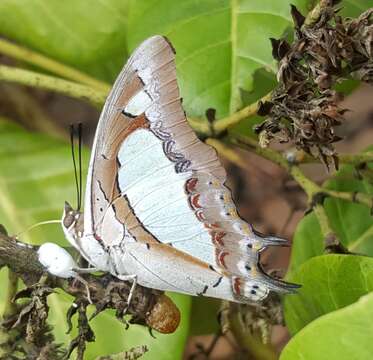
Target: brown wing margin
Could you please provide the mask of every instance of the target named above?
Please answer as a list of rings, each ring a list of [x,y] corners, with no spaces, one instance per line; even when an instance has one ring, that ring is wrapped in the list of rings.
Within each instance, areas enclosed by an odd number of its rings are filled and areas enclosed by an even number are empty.
[[[85,225],[91,226],[93,231],[102,216],[98,209],[105,207],[114,200],[119,194],[116,182],[118,150],[127,136],[140,127],[148,128],[159,138],[163,141],[165,154],[175,163],[175,172],[193,171],[193,177],[198,183],[190,193],[195,199],[197,194],[194,190],[207,194],[209,182],[217,182],[213,188],[229,194],[225,204],[229,208],[235,209],[228,190],[224,185],[226,174],[217,157],[214,149],[199,140],[187,122],[182,106],[176,78],[175,53],[168,40],[160,36],[155,36],[143,42],[130,58],[127,64],[118,77],[104,107],[97,129],[87,182],[86,198]],[[220,239],[221,247],[226,249],[231,258],[229,262],[237,264],[242,259],[243,251],[237,243],[245,238],[249,246],[247,252],[257,252],[266,245],[265,238],[259,237],[253,233],[241,233],[239,229],[231,224],[241,223],[248,225],[241,219],[222,219],[219,212],[214,211],[209,215],[208,210],[222,204],[209,199],[203,208],[196,211],[196,217],[206,224],[206,228],[212,227],[222,235]],[[132,97],[144,89],[152,100],[151,104],[144,114],[134,117],[122,112]],[[117,213],[122,213],[121,222],[126,223],[126,213],[119,210],[121,202],[117,202],[116,207]],[[96,202],[103,197],[97,196],[101,190],[105,193],[105,203],[101,204]],[[243,280],[254,276],[245,272],[241,274]],[[228,248],[228,236],[233,233],[238,236],[230,239]],[[285,290],[286,285],[277,287],[273,284],[273,288]],[[273,244],[283,244],[279,241],[272,239]],[[264,283],[270,282],[267,278],[261,278]]]
[[[158,36],[149,39],[142,45],[145,56],[136,58],[133,64],[147,91],[153,101],[151,106],[144,112],[149,121],[151,131],[163,141],[165,154],[175,163],[175,172],[182,172],[193,171],[193,179],[200,183],[195,188],[200,187],[201,193],[190,191],[190,202],[193,209],[193,199],[208,192],[219,197],[218,199],[212,197],[207,200],[204,208],[195,209],[197,218],[206,224],[206,228],[212,228],[211,235],[211,243],[218,230],[221,235],[220,243],[221,249],[217,247],[216,258],[223,271],[232,271],[241,277],[244,283],[246,277],[261,280],[274,290],[287,292],[293,290],[294,286],[275,281],[262,272],[261,267],[256,264],[252,264],[252,271],[247,272],[247,266],[237,269],[237,265],[247,259],[247,253],[252,253],[252,257],[258,259],[258,252],[267,245],[284,245],[286,241],[273,237],[259,237],[250,226],[237,216],[235,207],[229,189],[225,188],[226,173],[217,157],[216,151],[211,147],[200,141],[188,123],[182,106],[176,77],[175,54],[167,39]],[[219,259],[224,252],[226,259],[225,263],[229,262],[235,265],[226,267],[219,263]],[[239,242],[243,242],[246,247],[246,252],[243,248]],[[151,48],[148,53],[146,47],[151,43]],[[219,201],[222,194],[224,198],[224,202]],[[222,213],[231,217],[223,217]]]

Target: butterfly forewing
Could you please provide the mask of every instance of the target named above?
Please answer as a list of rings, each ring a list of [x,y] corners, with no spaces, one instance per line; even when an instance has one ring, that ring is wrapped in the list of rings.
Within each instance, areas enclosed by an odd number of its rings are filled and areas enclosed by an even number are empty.
[[[114,271],[119,274],[135,273],[140,284],[164,290],[172,290],[195,295],[202,294],[237,301],[257,300],[265,297],[269,290],[287,291],[287,286],[267,278],[258,267],[258,253],[265,245],[264,241],[254,233],[251,227],[238,216],[229,191],[224,185],[226,174],[217,157],[214,149],[199,140],[187,122],[182,106],[176,78],[175,53],[168,40],[160,36],[154,36],[141,44],[131,57],[117,79],[104,107],[97,129],[88,176],[85,203],[85,233],[91,234],[90,241],[97,241],[110,255]]]

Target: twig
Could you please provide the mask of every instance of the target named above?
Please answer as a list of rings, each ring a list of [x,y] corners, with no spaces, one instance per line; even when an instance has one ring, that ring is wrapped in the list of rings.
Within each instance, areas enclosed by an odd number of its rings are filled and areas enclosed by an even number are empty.
[[[1,65],[0,66],[0,80],[17,83],[53,91],[75,98],[87,101],[96,106],[101,106],[104,102],[107,96],[107,92],[97,90],[91,87],[79,84],[73,82],[27,70]]]
[[[232,143],[242,148],[252,150],[256,152],[259,155],[277,164],[287,171],[302,188],[308,196],[309,203],[311,203],[317,194],[322,193],[330,196],[336,198],[362,204],[366,205],[371,209],[373,205],[373,200],[370,195],[358,192],[352,192],[354,193],[337,191],[320,186],[308,178],[299,167],[299,166],[289,163],[281,153],[268,148],[261,148],[255,140],[237,135],[228,138]]]
[[[332,190],[318,185],[307,177],[297,165],[288,162],[282,154],[268,148],[261,148],[255,140],[240,136],[236,136],[229,139],[231,142],[241,147],[255,151],[259,155],[277,164],[287,171],[307,194],[308,198],[308,203],[312,206],[321,228],[325,243],[325,250],[329,251],[347,253],[348,251],[339,241],[331,226],[323,204],[320,202],[314,202],[318,195],[327,196],[339,199],[353,202],[363,204],[369,207],[372,213],[373,205],[373,200],[372,196],[367,194],[356,192],[351,193]]]
[[[108,94],[108,90],[96,90],[90,87],[84,85],[31,71],[4,65],[0,65],[0,80],[17,83],[56,92],[75,98],[87,101],[96,106],[102,106]],[[260,101],[264,101],[270,97],[270,93],[260,100],[225,118],[218,120],[214,123],[214,129],[217,134],[221,133],[231,126],[235,125],[244,119],[255,114],[258,108]],[[210,130],[209,123],[205,120],[190,118],[188,120],[194,130],[205,135],[209,134]]]
[[[294,179],[302,188],[306,193],[310,202],[312,201],[313,196],[322,190],[322,188],[304,175],[304,174],[298,166],[292,165],[287,161],[283,155],[278,152],[268,148],[264,148],[260,147],[258,142],[250,138],[237,135],[232,136],[228,138],[230,142],[242,148],[247,150],[247,149],[255,151],[259,155],[277,164],[288,172]]]
[[[372,195],[367,194],[359,192],[345,192],[337,191],[325,188],[324,187],[322,191],[332,197],[356,203],[362,204],[368,206],[372,211],[373,207],[373,199]]]
[[[38,53],[0,38],[0,52],[14,58],[37,66],[43,69],[75,82],[87,85],[92,87],[105,93],[109,93],[111,86],[108,84],[98,80],[80,71]]]
[[[9,268],[8,273],[8,285],[6,290],[6,294],[5,305],[3,313],[3,318],[6,317],[11,316],[15,314],[17,310],[17,308],[13,301],[18,289],[18,278],[15,273],[13,273]]]
[[[218,135],[226,130],[231,127],[239,123],[240,121],[256,114],[260,103],[270,99],[272,93],[269,93],[256,102],[224,118],[216,120],[213,124],[215,135]],[[209,123],[205,120],[192,118],[187,118],[190,124],[196,132],[206,135],[210,136],[210,127]]]
[[[156,330],[165,333],[169,333],[175,331],[178,325],[180,319],[180,315],[179,311],[170,299],[158,291],[148,289],[138,285],[135,290],[128,313],[136,318],[136,323],[146,324]],[[29,287],[39,282],[45,271],[38,259],[37,248],[27,244],[16,241],[11,237],[4,234],[0,233],[0,263],[7,266],[12,271]],[[113,308],[120,312],[126,303],[128,294],[132,284],[127,282],[122,281],[108,274],[98,276],[90,274],[85,274],[84,279],[88,284],[92,301],[96,306],[98,312],[107,308]],[[85,286],[74,279],[65,279],[53,277],[48,275],[48,281],[52,287],[58,287],[73,296],[83,298],[87,301],[87,295]]]
[[[343,163],[347,164],[356,165],[373,162],[373,152],[370,151],[356,154],[338,154],[338,159],[339,163]],[[319,160],[305,153],[303,150],[293,150],[286,151],[286,156],[289,160],[289,162],[293,162],[296,164],[300,164],[317,163],[321,162]]]
[[[206,143],[214,147],[219,154],[223,157],[239,167],[248,169],[248,167],[247,163],[237,151],[224,143],[216,139],[211,138],[207,138],[209,139],[206,139]]]

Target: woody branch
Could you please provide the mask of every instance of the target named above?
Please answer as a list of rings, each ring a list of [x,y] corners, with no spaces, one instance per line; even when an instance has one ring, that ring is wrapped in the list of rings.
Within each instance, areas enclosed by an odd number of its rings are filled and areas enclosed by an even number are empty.
[[[38,247],[23,243],[2,232],[0,234],[0,266],[9,268],[10,272],[22,280],[29,289],[40,283],[40,279],[44,276],[42,283],[54,289],[58,288],[80,300],[88,302],[86,287],[80,282],[74,279],[66,279],[58,278],[47,273],[38,259],[37,251]],[[131,303],[126,313],[132,316],[135,323],[144,324],[163,333],[171,333],[177,328],[180,318],[179,311],[170,299],[161,292],[142,287],[139,284],[135,289]],[[107,308],[115,309],[119,315],[126,308],[128,295],[131,287],[130,283],[122,281],[108,274],[102,275],[85,274],[80,276],[82,276],[88,285],[92,302],[96,307],[97,313]],[[7,316],[17,315],[11,311],[5,311]],[[12,296],[8,296],[8,302],[13,303]],[[15,294],[16,285],[13,291]]]

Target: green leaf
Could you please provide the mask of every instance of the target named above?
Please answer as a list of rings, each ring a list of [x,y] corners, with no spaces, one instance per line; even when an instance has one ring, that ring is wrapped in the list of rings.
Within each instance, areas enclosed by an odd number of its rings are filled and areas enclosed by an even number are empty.
[[[334,254],[315,257],[306,262],[291,274],[290,280],[303,286],[297,294],[285,297],[285,316],[287,325],[291,333],[296,333],[306,325],[315,319],[323,315],[336,310],[342,308],[355,302],[362,296],[373,290],[373,259],[368,257],[349,255],[338,255]]]
[[[341,13],[342,16],[351,17],[357,17],[363,12],[371,7],[372,7],[372,3],[370,1],[364,0],[345,0],[340,3],[342,8]]]
[[[241,107],[243,102],[241,92],[251,92],[255,89],[254,78],[256,71],[263,68],[270,72],[276,72],[276,66],[271,54],[270,37],[279,38],[292,24],[290,13],[290,4],[294,4],[305,13],[307,0],[280,1],[262,0],[215,0],[195,1],[149,0],[131,2],[128,24],[128,44],[131,51],[145,38],[158,33],[169,37],[177,51],[177,70],[185,107],[189,116],[203,116],[206,109],[211,107],[217,109],[217,118],[221,118]],[[258,98],[253,92],[251,101]]]
[[[371,360],[373,352],[373,344],[371,336],[373,329],[373,293],[363,297],[357,302],[349,306],[342,309],[323,316],[307,326],[294,337],[287,345],[280,356],[280,360],[297,360],[301,359],[314,360]]]
[[[373,256],[373,218],[370,212],[371,210],[367,206],[346,201],[331,198],[326,200],[326,210],[332,227],[336,232],[339,238],[342,242],[350,251],[367,255]],[[373,195],[373,185],[365,180],[363,181],[356,178],[352,165],[346,165],[338,172],[338,176],[327,182],[327,187],[338,191],[357,192],[361,192]]]
[[[75,67],[103,80],[113,81],[121,68],[126,57],[127,0],[109,0],[97,1],[93,4],[86,1],[70,1],[50,0],[46,1],[32,0],[25,1],[21,0],[1,0],[0,5],[0,34],[30,48],[38,51],[54,59]]]
[[[346,246],[351,252],[373,256],[373,218],[370,213],[370,209],[366,206],[348,201],[332,198],[325,199],[325,207],[331,226],[344,246]],[[324,248],[324,240],[317,220],[314,214],[311,213],[301,220],[297,227],[293,241],[293,245],[290,266],[290,272],[294,271],[298,267],[307,260],[315,256],[323,254]],[[337,191],[354,192],[361,192],[373,195],[373,185],[366,180],[357,179],[355,175],[353,166],[349,165],[345,165],[337,172],[336,176],[327,182],[326,187]]]
[[[291,260],[288,272],[290,273],[298,268],[302,264],[310,258],[316,256],[321,255],[324,250],[324,240],[321,231],[319,223],[314,213],[310,213],[303,218],[298,224],[294,235],[291,256]]]
[[[210,334],[217,333],[219,329],[218,315],[221,307],[221,301],[217,299],[204,297],[193,297],[192,303],[191,320],[190,331],[189,335],[194,336]]]
[[[61,217],[65,199],[73,203],[76,196],[70,146],[63,142],[44,135],[29,133],[12,123],[0,118],[0,166],[2,170],[0,174],[0,219],[10,234],[15,234],[38,222]],[[150,351],[142,358],[147,359],[181,359],[185,343],[189,330],[189,320],[191,301],[189,297],[176,294],[171,294],[182,315],[181,325],[174,334],[170,335],[155,334],[156,340],[151,336],[145,327],[133,325],[126,331],[125,326],[116,319],[110,311],[105,311],[92,321],[92,327],[96,334],[96,341],[88,345],[88,351],[85,358],[89,360],[101,355],[105,355],[122,351],[138,345],[148,345]],[[53,327],[57,341],[62,342],[66,345],[77,332],[67,335],[66,312],[72,301],[71,297],[59,291],[58,295],[53,295],[48,298],[51,309],[49,320]],[[46,225],[21,235],[20,240],[38,244],[48,241],[68,246],[59,225]],[[6,271],[1,271],[0,278],[3,289],[6,288]],[[84,164],[88,164],[88,151],[83,148],[83,156]],[[5,291],[0,291],[0,307],[3,306]]]

